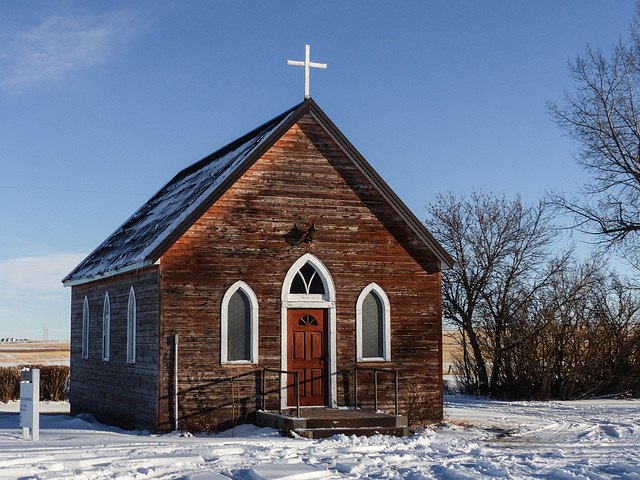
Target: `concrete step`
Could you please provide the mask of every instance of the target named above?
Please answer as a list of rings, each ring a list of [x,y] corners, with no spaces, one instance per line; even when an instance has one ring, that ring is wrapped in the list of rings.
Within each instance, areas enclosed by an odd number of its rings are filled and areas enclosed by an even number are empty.
[[[311,417],[306,419],[306,428],[334,428],[338,427],[343,428],[348,428],[369,427],[373,425],[377,427],[389,427],[406,426],[398,424],[399,417],[385,414],[369,414],[371,415],[348,416],[340,415],[333,417]]]
[[[327,438],[336,435],[343,434],[347,436],[355,435],[358,436],[371,436],[379,434],[400,437],[409,436],[410,432],[408,427],[377,427],[370,426],[366,427],[354,427],[350,428],[346,427],[328,428],[313,428],[295,429],[294,432],[298,435],[305,438],[314,439]]]
[[[366,412],[355,409],[341,409],[319,408],[301,410],[300,417],[296,417],[294,413],[283,412],[283,413],[259,411],[256,414],[256,425],[278,429],[285,435],[294,432],[302,437],[311,438],[324,438],[338,434],[365,436],[371,436],[377,434],[400,436],[409,436],[406,417],[376,412]]]

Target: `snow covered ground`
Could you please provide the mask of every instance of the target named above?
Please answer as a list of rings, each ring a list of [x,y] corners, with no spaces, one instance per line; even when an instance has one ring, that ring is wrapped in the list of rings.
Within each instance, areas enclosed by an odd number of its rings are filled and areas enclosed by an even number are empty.
[[[402,439],[379,436],[364,438],[337,436],[324,440],[289,439],[280,437],[276,431],[245,425],[219,435],[182,437],[178,434],[152,435],[142,432],[129,432],[101,425],[88,416],[71,417],[67,414],[42,414],[39,442],[24,441],[18,425],[18,403],[0,405],[0,479],[96,479],[100,478],[139,479],[149,478],[207,480],[224,479],[280,479],[297,480],[321,478],[446,479],[507,478],[540,479],[640,479],[640,400],[596,400],[565,402],[498,402],[459,396],[447,396],[445,404],[446,422],[426,429],[414,436]],[[52,412],[69,410],[66,404],[42,405],[42,411]]]

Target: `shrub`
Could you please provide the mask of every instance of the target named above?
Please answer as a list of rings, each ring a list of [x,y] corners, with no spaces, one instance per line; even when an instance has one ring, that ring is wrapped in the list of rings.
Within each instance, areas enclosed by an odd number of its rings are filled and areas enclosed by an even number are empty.
[[[40,367],[40,396],[41,400],[59,401],[63,401],[67,398],[70,370],[68,366],[57,365],[53,366],[48,366]]]
[[[18,367],[0,367],[0,401],[4,403],[13,400],[19,399],[19,385],[21,377],[21,369]]]
[[[26,368],[36,368],[40,369],[40,400],[62,401],[66,399],[68,390],[69,374],[70,370],[68,366],[55,365],[53,366],[35,366],[31,365]],[[19,400],[20,396],[21,367],[0,367],[0,401],[5,403],[14,400]]]

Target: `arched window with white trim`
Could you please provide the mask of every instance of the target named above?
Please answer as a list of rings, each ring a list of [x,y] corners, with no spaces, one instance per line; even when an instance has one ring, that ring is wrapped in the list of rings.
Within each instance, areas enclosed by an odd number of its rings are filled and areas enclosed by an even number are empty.
[[[283,302],[301,302],[305,304],[309,304],[317,302],[331,302],[335,301],[335,292],[332,278],[325,266],[315,257],[311,254],[305,254],[296,261],[290,268],[283,283],[282,298]]]
[[[103,318],[102,341],[102,358],[105,362],[109,360],[110,346],[110,301],[108,292],[106,292],[104,300],[103,309]]]
[[[221,307],[221,364],[238,363],[258,363],[258,300],[252,289],[245,282],[237,281],[224,294]]]
[[[321,277],[311,263],[307,261],[295,275],[291,283],[290,294],[317,295],[325,295],[325,288]]]
[[[134,288],[135,287],[131,286],[128,299],[127,318],[127,363],[135,363],[136,359],[136,300]]]
[[[372,283],[363,289],[357,300],[356,307],[356,343],[357,361],[370,362],[391,360],[390,321],[390,307],[387,295],[377,284]]]
[[[85,295],[83,303],[82,320],[82,359],[88,359],[89,339],[89,304],[88,297]]]

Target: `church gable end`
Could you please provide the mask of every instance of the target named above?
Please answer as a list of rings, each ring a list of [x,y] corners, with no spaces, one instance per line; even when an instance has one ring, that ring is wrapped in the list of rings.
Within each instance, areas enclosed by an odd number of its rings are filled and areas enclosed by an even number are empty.
[[[154,430],[220,428],[251,420],[264,401],[268,410],[293,405],[292,389],[279,400],[278,371],[300,369],[302,405],[355,406],[354,369],[366,368],[358,374],[358,407],[372,410],[374,396],[371,369],[398,370],[401,414],[420,399],[422,418],[442,418],[441,318],[440,270],[452,264],[452,259],[312,100],[308,99],[176,175],[62,281],[72,287],[71,411],[94,413],[104,422]],[[395,389],[392,374],[379,374],[378,409],[393,411]],[[110,299],[109,326],[105,336],[103,299]],[[101,355],[105,337],[111,343],[108,360]],[[269,368],[263,393],[261,374]],[[307,233],[312,224],[318,229],[314,238]]]
[[[168,378],[172,375],[171,337],[178,333],[181,347],[179,377],[192,379],[191,388],[198,386],[198,396],[185,394],[180,400],[181,408],[198,418],[209,416],[219,422],[233,421],[234,408],[229,399],[235,394],[236,411],[248,415],[257,408],[256,372],[262,368],[287,369],[284,360],[287,338],[283,331],[283,306],[280,301],[282,285],[290,267],[303,255],[311,253],[327,268],[335,283],[336,295],[334,310],[334,345],[329,347],[334,373],[325,388],[332,388],[329,398],[333,405],[353,405],[353,368],[357,365],[356,306],[362,290],[374,283],[388,299],[389,345],[377,365],[383,368],[394,368],[395,362],[401,362],[404,370],[399,379],[405,390],[417,382],[425,385],[425,394],[432,406],[429,414],[433,419],[441,417],[440,346],[441,313],[439,295],[440,261],[390,205],[311,113],[307,113],[291,126],[163,255],[160,262],[162,301],[161,343],[163,347],[161,376]],[[226,291],[240,281],[254,292],[259,304],[257,362],[223,364],[222,306]],[[167,400],[160,407],[160,426],[167,428],[171,423],[171,402]],[[303,234],[314,220],[319,232],[312,243],[303,242]],[[393,383],[386,383],[384,397],[388,407],[393,401]],[[170,384],[165,383],[160,399],[171,398]],[[197,398],[205,397],[216,407],[204,409]],[[278,408],[276,394],[268,397],[268,408]],[[269,388],[277,391],[274,375]],[[349,373],[338,378],[337,370]]]

